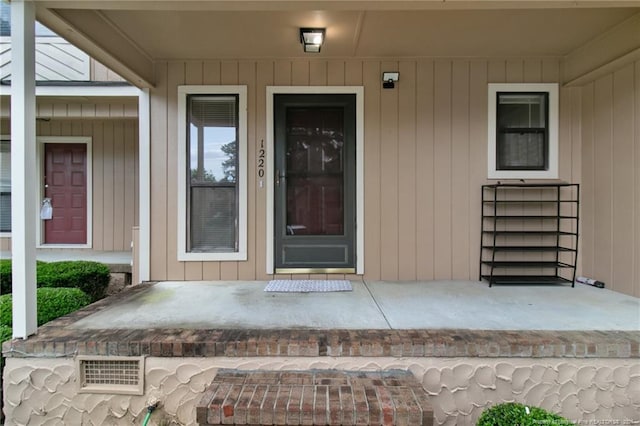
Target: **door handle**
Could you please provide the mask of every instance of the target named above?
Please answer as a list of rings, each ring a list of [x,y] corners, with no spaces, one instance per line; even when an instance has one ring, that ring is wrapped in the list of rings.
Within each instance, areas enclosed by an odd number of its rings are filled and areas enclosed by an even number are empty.
[[[284,180],[286,179],[286,174],[280,172],[280,170],[276,169],[276,186],[280,186],[281,180],[281,179]]]

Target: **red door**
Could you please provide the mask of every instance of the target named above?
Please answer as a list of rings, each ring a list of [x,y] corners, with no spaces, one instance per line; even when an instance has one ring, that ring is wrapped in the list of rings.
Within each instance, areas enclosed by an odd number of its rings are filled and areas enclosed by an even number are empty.
[[[45,244],[87,244],[87,155],[86,144],[45,144],[45,197],[50,198],[53,209],[53,215],[51,220],[45,220]]]

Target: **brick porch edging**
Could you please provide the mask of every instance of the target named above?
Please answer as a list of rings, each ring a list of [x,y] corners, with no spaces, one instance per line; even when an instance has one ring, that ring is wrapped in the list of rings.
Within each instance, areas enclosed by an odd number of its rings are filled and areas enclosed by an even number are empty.
[[[313,357],[323,356],[342,357],[473,357],[572,358],[640,358],[640,331],[554,331],[425,329],[417,330],[329,330],[187,329],[76,329],[69,327],[75,322],[102,309],[123,298],[130,297],[154,284],[150,283],[136,286],[128,290],[97,302],[79,311],[46,324],[38,329],[38,334],[25,340],[13,340],[4,343],[2,348],[5,357],[94,355],[173,357],[239,357],[290,356]]]
[[[201,426],[226,424],[267,425],[327,425],[392,426],[413,425],[432,426],[434,421],[433,409],[422,386],[410,372],[395,370],[381,372],[351,372],[331,370],[291,371],[254,371],[220,370],[196,406],[197,420]]]

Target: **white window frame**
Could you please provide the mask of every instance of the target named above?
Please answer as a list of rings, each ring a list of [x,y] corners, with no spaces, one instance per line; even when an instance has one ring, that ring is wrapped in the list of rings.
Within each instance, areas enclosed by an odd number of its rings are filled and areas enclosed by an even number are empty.
[[[559,172],[559,88],[557,83],[489,83],[488,89],[488,179],[558,179]],[[497,170],[496,147],[497,92],[546,92],[548,96],[548,168],[544,170]]]
[[[178,245],[177,256],[179,261],[242,261],[247,260],[247,182],[248,178],[247,159],[247,87],[243,85],[183,85],[178,87],[178,167],[177,192],[178,224],[177,241]],[[192,253],[187,251],[187,162],[187,96],[192,94],[213,95],[237,95],[239,104],[238,155],[238,250],[233,252]]]

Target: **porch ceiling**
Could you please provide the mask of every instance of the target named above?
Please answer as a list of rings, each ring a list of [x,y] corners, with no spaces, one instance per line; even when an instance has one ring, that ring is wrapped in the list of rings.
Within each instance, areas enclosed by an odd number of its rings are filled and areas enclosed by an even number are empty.
[[[574,79],[612,61],[640,54],[640,39],[635,28],[640,20],[640,0],[376,0],[201,0],[189,1],[167,0],[37,0],[37,17],[41,22],[140,88],[155,85],[155,61],[162,60],[268,58],[325,58],[480,57],[563,57],[571,59],[569,78]],[[324,27],[328,30],[326,42],[320,54],[304,54],[298,40],[299,27]],[[610,44],[602,48],[604,38]],[[585,63],[583,57],[595,58]],[[570,55],[580,52],[575,58]]]

